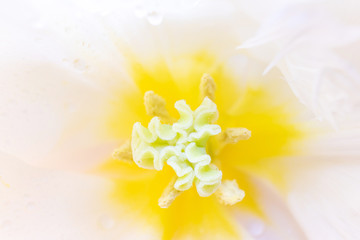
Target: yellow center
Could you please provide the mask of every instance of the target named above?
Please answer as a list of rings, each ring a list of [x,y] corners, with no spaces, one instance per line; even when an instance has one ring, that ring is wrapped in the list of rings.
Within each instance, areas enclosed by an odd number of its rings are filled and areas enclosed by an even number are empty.
[[[212,77],[208,74],[204,74],[200,84],[200,91],[204,99],[200,106],[194,111],[187,105],[185,100],[180,100],[175,103],[175,108],[179,111],[180,117],[173,125],[162,123],[160,119],[164,122],[171,122],[172,118],[166,108],[166,101],[152,91],[145,92],[144,102],[147,113],[153,117],[147,127],[142,126],[140,122],[134,123],[131,139],[131,147],[128,141],[122,146],[114,151],[113,156],[116,159],[128,162],[132,161],[140,167],[147,169],[154,169],[159,171],[163,169],[165,163],[173,168],[177,176],[165,190],[159,201],[160,207],[167,208],[180,193],[191,188],[194,181],[197,191],[201,197],[207,197],[215,193],[221,202],[227,205],[232,205],[242,200],[244,196],[244,192],[239,189],[236,181],[222,181],[222,173],[214,163],[213,158],[216,158],[226,144],[229,143],[235,144],[240,140],[245,140],[249,139],[251,132],[245,128],[233,128],[227,129],[216,139],[215,144],[207,144],[211,137],[221,133],[221,127],[213,123],[218,119],[218,110],[214,102],[216,85]],[[207,152],[207,147],[210,147],[211,157]]]
[[[201,198],[193,188],[178,196],[169,208],[165,209],[158,208],[158,200],[174,175],[173,171],[168,167],[164,167],[163,171],[150,171],[124,161],[110,160],[97,170],[102,173],[111,174],[116,186],[110,195],[114,207],[126,209],[133,214],[139,214],[141,219],[162,232],[162,239],[181,239],[192,236],[188,239],[212,239],[221,233],[222,239],[238,239],[240,234],[238,227],[234,227],[234,221],[230,216],[230,212],[241,210],[250,212],[266,219],[258,200],[258,190],[248,176],[252,175],[266,179],[281,191],[286,191],[286,186],[282,179],[287,170],[281,163],[278,157],[298,154],[291,146],[304,137],[304,130],[296,121],[297,113],[291,110],[289,103],[277,101],[284,83],[275,79],[271,81],[272,88],[249,84],[243,88],[236,84],[239,80],[221,64],[214,68],[215,59],[204,53],[200,53],[193,56],[180,57],[177,65],[170,68],[164,61],[157,61],[156,65],[148,69],[133,60],[131,66],[132,74],[136,87],[129,87],[118,92],[119,99],[112,102],[107,126],[109,134],[125,141],[131,134],[133,124],[139,121],[146,126],[151,119],[143,105],[143,96],[146,91],[152,90],[164,98],[169,106],[173,106],[177,100],[184,99],[194,110],[201,102],[198,92],[201,76],[207,71],[215,80],[217,88],[215,96],[220,118],[217,122],[221,129],[245,127],[252,130],[252,137],[248,140],[224,146],[221,152],[217,155],[218,165],[223,174],[223,179],[234,179],[245,192],[246,196],[242,202],[231,207],[227,207],[219,203],[214,196]],[[174,109],[169,108],[170,116],[178,116]]]

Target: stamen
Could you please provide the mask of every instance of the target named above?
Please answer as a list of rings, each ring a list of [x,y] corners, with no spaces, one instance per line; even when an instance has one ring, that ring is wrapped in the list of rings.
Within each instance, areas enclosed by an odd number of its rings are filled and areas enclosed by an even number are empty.
[[[158,201],[158,205],[162,208],[168,208],[176,198],[178,196],[183,192],[174,188],[174,185],[177,179],[175,176],[171,182],[170,180],[170,182],[159,199]]]
[[[139,122],[134,124],[132,133],[131,142],[127,141],[124,145],[114,151],[113,156],[114,158],[133,162],[142,168],[160,171],[163,169],[165,163],[174,169],[176,175],[165,189],[162,195],[159,199],[158,203],[161,208],[167,208],[182,192],[191,188],[195,184],[199,196],[203,197],[207,197],[215,193],[219,201],[227,205],[232,205],[242,200],[245,194],[244,191],[240,190],[235,180],[221,182],[222,178],[222,172],[214,163],[207,151],[207,145],[210,137],[221,133],[221,127],[214,123],[218,118],[218,112],[216,104],[213,101],[215,97],[215,90],[216,86],[213,78],[208,74],[204,74],[201,80],[200,88],[201,96],[203,100],[199,107],[194,111],[186,104],[185,99],[175,102],[175,106],[181,117],[176,121],[171,117],[166,108],[166,103],[164,99],[152,91],[146,91],[144,98],[144,102],[147,114],[153,117],[146,128]],[[211,150],[215,155],[228,143],[235,143],[241,140],[246,140],[251,136],[251,132],[245,128],[228,128],[220,137],[217,146],[219,147],[218,151]]]
[[[251,136],[251,131],[245,128],[228,128],[218,137],[220,137],[220,141],[226,144],[234,144],[241,140],[248,140]]]
[[[202,99],[206,97],[213,101],[215,100],[215,95],[216,85],[214,80],[209,74],[205,73],[204,73],[201,79],[200,86],[200,91],[201,97]]]
[[[144,96],[144,104],[148,115],[153,117],[157,116],[161,118],[164,122],[170,122],[173,120],[172,119],[166,108],[166,101],[160,96],[156,94],[152,91],[147,91]]]
[[[237,183],[236,180],[223,180],[220,186],[215,193],[216,196],[219,202],[225,205],[233,205],[239,202],[244,198],[245,194],[245,192],[239,188]]]
[[[115,159],[120,160],[126,162],[133,162],[132,152],[131,147],[130,141],[128,139],[124,144],[117,149],[114,150],[112,156]]]

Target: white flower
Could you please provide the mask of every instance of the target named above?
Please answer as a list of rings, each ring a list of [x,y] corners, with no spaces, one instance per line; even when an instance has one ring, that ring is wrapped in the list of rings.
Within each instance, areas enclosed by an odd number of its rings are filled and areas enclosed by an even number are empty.
[[[360,23],[354,6],[334,3],[301,4],[276,2],[215,1],[208,1],[67,1],[50,2],[34,1],[10,1],[0,11],[2,37],[0,47],[0,239],[87,239],[356,239],[359,233],[360,211],[359,175],[360,113],[360,61],[355,57],[360,49]],[[130,137],[134,123],[140,121],[145,127],[150,120],[143,105],[143,94],[151,89],[166,100],[170,115],[177,116],[172,107],[177,100],[185,99],[193,110],[199,105],[198,87],[203,73],[210,73],[216,82],[215,102],[219,113],[218,125],[226,132],[226,128],[247,127],[253,135],[249,140],[225,146],[226,133],[220,137],[220,144],[208,146],[208,152],[222,173],[223,183],[219,202],[212,196],[203,198],[191,189],[178,196],[168,209],[160,209],[157,201],[174,173],[167,165],[159,172],[139,168],[135,164],[111,159],[112,151]],[[237,193],[238,198],[234,198],[225,188]]]

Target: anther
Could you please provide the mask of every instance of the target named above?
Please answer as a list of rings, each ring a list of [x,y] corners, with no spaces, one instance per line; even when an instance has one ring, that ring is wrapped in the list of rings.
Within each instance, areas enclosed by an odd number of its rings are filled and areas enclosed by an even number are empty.
[[[173,120],[172,119],[166,108],[166,101],[160,96],[156,94],[152,91],[147,91],[144,96],[144,103],[146,110],[147,114],[152,117],[156,117],[154,116],[160,117],[163,121],[167,122],[171,122]]]
[[[133,158],[132,157],[132,152],[130,142],[128,139],[123,145],[113,151],[112,157],[115,159],[120,160],[126,162],[132,162]]]
[[[251,136],[251,131],[245,128],[228,128],[218,137],[220,137],[220,141],[226,144],[234,144],[241,140],[248,140]]]
[[[200,94],[202,99],[206,97],[207,97],[213,101],[215,100],[215,95],[216,85],[214,80],[209,74],[205,73],[204,73],[201,79],[200,86]]]
[[[168,208],[176,198],[178,196],[183,192],[174,188],[174,185],[177,179],[177,177],[174,177],[170,182],[166,188],[164,190],[161,196],[158,201],[158,205],[162,208]]]
[[[233,205],[239,202],[244,198],[245,194],[245,192],[239,188],[237,183],[236,180],[223,180],[220,186],[215,193],[215,195],[220,203],[221,203],[225,205]]]

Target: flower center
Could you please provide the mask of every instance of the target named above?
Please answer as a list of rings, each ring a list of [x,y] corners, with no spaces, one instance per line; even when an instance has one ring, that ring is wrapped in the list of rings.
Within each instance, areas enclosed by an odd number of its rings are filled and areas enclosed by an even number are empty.
[[[235,180],[228,180],[222,181],[222,173],[216,165],[210,155],[207,153],[208,143],[211,136],[218,135],[212,147],[211,152],[218,153],[227,144],[232,144],[236,143],[240,140],[248,140],[252,132],[244,128],[229,128],[222,132],[220,126],[215,123],[219,115],[214,99],[216,86],[212,77],[208,74],[204,74],[201,80],[200,87],[200,93],[203,101],[199,107],[194,111],[186,104],[185,100],[180,100],[175,103],[175,107],[180,114],[180,118],[175,122],[166,109],[166,103],[164,99],[151,91],[145,93],[144,101],[147,114],[153,117],[149,123],[147,128],[143,126],[138,122],[134,124],[131,139],[131,143],[127,142],[113,153],[114,158],[123,160],[134,161],[139,167],[147,169],[154,169],[160,172],[163,168],[165,163],[174,170],[176,175],[166,188],[159,200],[159,206],[163,208],[168,208],[178,195],[192,187],[194,182],[199,196],[203,197],[207,197],[215,193],[219,201],[226,205],[232,205],[242,200],[245,194],[239,187]]]

